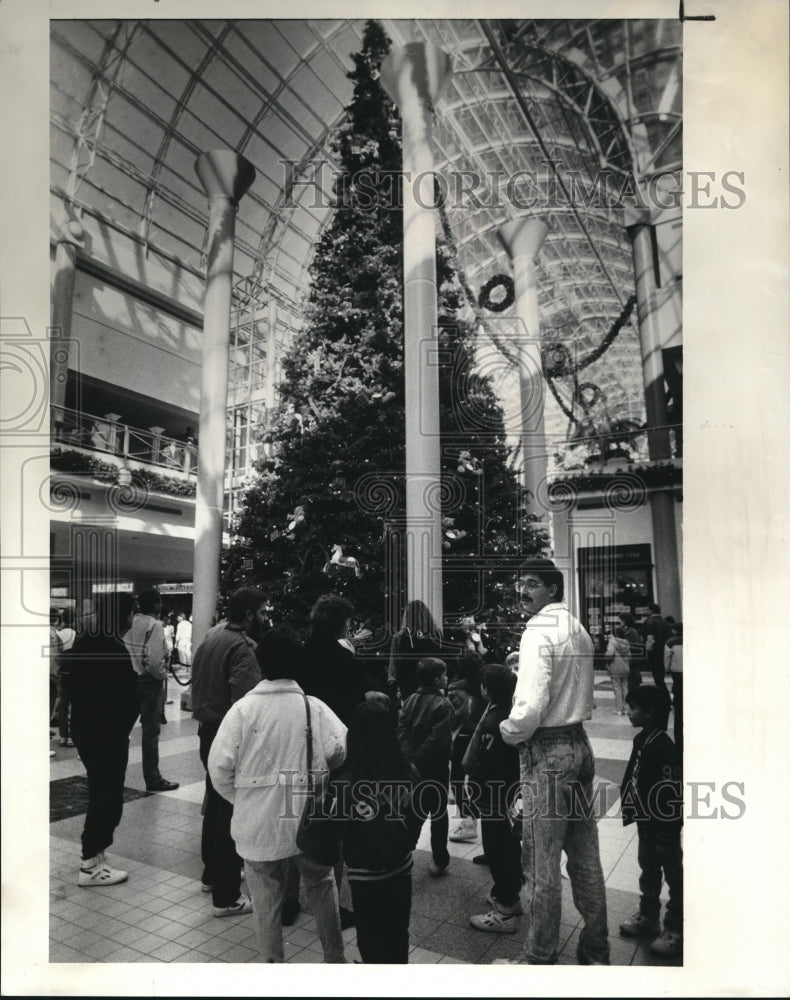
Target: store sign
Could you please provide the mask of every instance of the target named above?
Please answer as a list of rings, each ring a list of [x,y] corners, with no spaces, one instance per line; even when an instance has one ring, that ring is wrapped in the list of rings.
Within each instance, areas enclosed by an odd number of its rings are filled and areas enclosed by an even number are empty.
[[[124,582],[120,583],[100,583],[92,585],[92,593],[96,594],[107,593],[118,593],[122,592],[129,593],[134,593],[134,584],[130,582]]]
[[[160,595],[185,594],[193,594],[193,582],[176,582],[174,583],[164,583],[158,584],[156,588]]]
[[[579,569],[582,621],[593,633],[615,628],[622,613],[630,613],[637,620],[647,614],[647,605],[653,598],[651,545],[647,544],[634,544],[621,546],[598,546],[577,549],[577,561]]]

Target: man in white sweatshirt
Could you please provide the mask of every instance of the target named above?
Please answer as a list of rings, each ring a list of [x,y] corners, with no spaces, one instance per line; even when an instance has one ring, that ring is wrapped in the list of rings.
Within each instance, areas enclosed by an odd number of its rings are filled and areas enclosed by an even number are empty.
[[[588,633],[563,602],[565,579],[552,561],[538,558],[523,565],[518,584],[524,610],[532,616],[521,638],[517,684],[510,716],[499,725],[504,742],[519,748],[524,815],[522,843],[527,911],[531,918],[521,958],[516,963],[551,964],[557,962],[561,911],[561,857],[564,849],[575,903],[584,921],[576,953],[580,964],[609,965],[606,898],[593,805],[594,757],[582,723],[593,715],[593,643]]]
[[[123,638],[137,675],[137,691],[142,731],[142,768],[147,792],[173,791],[179,787],[178,783],[164,779],[159,769],[159,741],[164,694],[162,682],[167,678],[166,649],[163,626],[159,618],[161,607],[161,597],[157,591],[151,590],[140,593],[138,600],[138,613],[134,615],[131,628]]]

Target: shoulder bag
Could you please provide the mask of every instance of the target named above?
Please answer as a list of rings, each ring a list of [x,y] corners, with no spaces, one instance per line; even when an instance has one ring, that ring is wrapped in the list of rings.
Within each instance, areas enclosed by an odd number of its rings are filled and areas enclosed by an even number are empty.
[[[337,798],[330,783],[322,780],[316,784],[313,766],[311,711],[307,696],[303,693],[307,723],[306,727],[308,790],[306,802],[297,830],[296,843],[298,850],[315,864],[331,868],[340,861],[342,853],[342,825],[337,808]]]

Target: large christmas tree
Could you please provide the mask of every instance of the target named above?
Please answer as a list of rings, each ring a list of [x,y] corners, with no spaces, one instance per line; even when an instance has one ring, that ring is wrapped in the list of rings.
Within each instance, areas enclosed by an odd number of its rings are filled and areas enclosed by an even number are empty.
[[[303,626],[312,603],[323,592],[338,591],[352,600],[361,619],[398,628],[397,611],[405,602],[402,546],[389,544],[403,527],[405,506],[404,379],[403,344],[402,220],[396,179],[401,168],[400,115],[378,82],[378,70],[391,44],[377,21],[366,24],[362,51],[354,56],[353,95],[344,122],[332,140],[332,152],[341,169],[335,184],[333,215],[315,250],[304,326],[283,360],[279,405],[268,430],[273,461],[259,463],[257,480],[249,491],[225,565],[225,589],[245,583],[261,586],[271,595],[279,616]],[[464,297],[446,245],[437,245],[443,496],[443,546],[446,557],[444,604],[446,620],[506,602],[513,569],[500,572],[502,557],[542,551],[547,535],[540,525],[524,523],[517,475],[509,463],[502,413],[487,379],[475,373],[475,329],[457,319]]]

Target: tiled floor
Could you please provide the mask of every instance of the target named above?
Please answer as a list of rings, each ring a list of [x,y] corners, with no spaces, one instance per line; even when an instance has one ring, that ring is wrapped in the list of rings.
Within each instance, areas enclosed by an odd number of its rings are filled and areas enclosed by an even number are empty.
[[[171,682],[173,704],[167,706],[168,725],[162,729],[160,748],[162,774],[181,783],[175,792],[143,796],[127,801],[109,860],[131,873],[127,883],[103,889],[82,889],[76,883],[82,815],[68,815],[50,825],[50,963],[249,963],[258,960],[252,917],[216,919],[211,912],[211,899],[200,891],[200,835],[204,774],[198,755],[195,721],[179,708],[179,692]],[[427,875],[430,858],[426,825],[415,853],[410,964],[486,964],[499,957],[516,957],[524,935],[501,936],[481,933],[469,927],[469,916],[486,910],[484,899],[490,888],[489,869],[473,864],[471,858],[482,851],[480,843],[450,844],[451,873],[438,881]],[[596,679],[596,713],[586,727],[598,760],[598,780],[607,792],[608,814],[599,821],[602,862],[606,879],[612,965],[680,966],[681,960],[663,960],[651,954],[646,942],[623,938],[617,925],[636,908],[638,875],[635,828],[624,828],[618,815],[616,792],[634,733],[627,718],[614,715],[612,691],[603,676]],[[287,963],[320,963],[322,956],[314,920],[306,904],[293,927],[284,930]],[[569,883],[564,879],[561,965],[576,964],[575,950],[580,920],[572,901]],[[74,749],[59,748],[51,762],[51,783],[85,774]],[[140,766],[139,727],[134,729],[126,786],[141,793],[144,788]],[[348,961],[358,959],[353,928],[344,932]],[[346,884],[340,902],[351,905]]]

